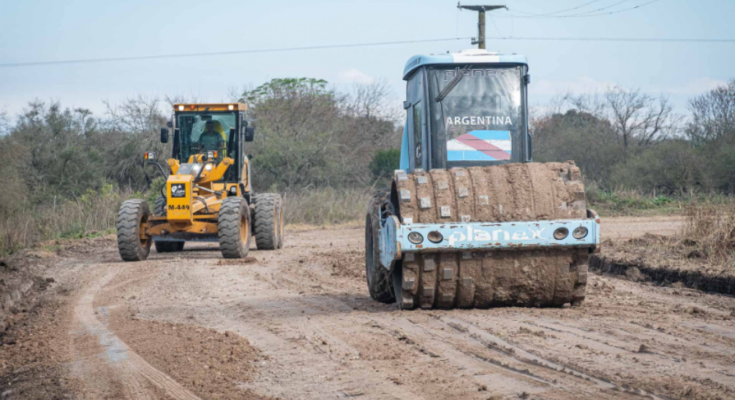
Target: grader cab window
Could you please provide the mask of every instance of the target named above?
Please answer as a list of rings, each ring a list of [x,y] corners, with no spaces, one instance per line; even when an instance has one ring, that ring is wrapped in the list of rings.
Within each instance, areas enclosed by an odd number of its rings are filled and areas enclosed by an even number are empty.
[[[180,160],[187,160],[191,155],[202,153],[208,151],[217,151],[217,159],[220,160],[229,153],[227,147],[230,142],[230,128],[235,128],[237,115],[233,113],[211,113],[207,114],[197,113],[183,113],[178,115],[177,126],[179,128]]]

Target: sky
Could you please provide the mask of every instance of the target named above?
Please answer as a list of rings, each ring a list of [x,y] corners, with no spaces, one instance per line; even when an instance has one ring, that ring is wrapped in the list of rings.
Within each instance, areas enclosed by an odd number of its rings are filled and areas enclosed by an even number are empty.
[[[218,1],[68,0],[64,1],[0,0],[0,64],[12,63],[209,52],[467,37],[477,35],[477,13],[457,10],[455,0],[387,1]],[[65,107],[90,109],[98,115],[104,112],[103,100],[114,104],[139,95],[154,98],[181,96],[202,102],[228,102],[233,94],[275,78],[310,77],[323,79],[338,88],[384,79],[393,91],[396,104],[401,104],[406,90],[401,76],[405,62],[415,54],[441,53],[475,47],[466,39],[443,42],[417,43],[386,46],[93,63],[13,67],[0,67],[0,110],[16,116],[33,100],[58,101]],[[571,91],[578,94],[600,92],[610,85],[640,89],[652,95],[667,95],[680,113],[686,113],[687,100],[735,78],[735,43],[676,43],[537,41],[488,39],[488,50],[527,55],[533,80],[530,89],[531,105],[543,106],[556,94]],[[511,10],[491,13],[486,26],[489,37],[664,38],[735,39],[735,0],[659,0],[634,10],[607,15],[578,18],[516,18],[509,15],[543,14],[583,7],[553,15],[567,15],[609,7],[608,12],[645,4],[651,0],[563,0],[555,1],[529,0],[497,0]]]

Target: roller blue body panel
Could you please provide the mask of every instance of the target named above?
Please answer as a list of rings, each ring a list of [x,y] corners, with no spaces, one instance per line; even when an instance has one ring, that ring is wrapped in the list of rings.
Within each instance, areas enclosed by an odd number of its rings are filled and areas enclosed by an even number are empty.
[[[402,142],[400,152],[400,169],[405,170],[409,169],[408,139],[407,126],[405,123],[402,138]]]
[[[599,218],[593,218],[574,220],[526,221],[491,223],[457,223],[427,224],[399,224],[397,217],[388,217],[380,229],[381,263],[385,268],[390,269],[394,261],[400,259],[403,253],[487,250],[561,249],[566,248],[584,248],[595,249],[600,244],[600,227]],[[420,234],[422,239],[420,243],[412,243],[407,236],[413,232]],[[560,239],[554,238],[554,232],[561,228],[566,228],[567,236]],[[578,228],[583,228],[587,230],[585,237],[575,238],[573,232]],[[435,236],[440,235],[441,239],[436,242],[430,241],[430,235]]]

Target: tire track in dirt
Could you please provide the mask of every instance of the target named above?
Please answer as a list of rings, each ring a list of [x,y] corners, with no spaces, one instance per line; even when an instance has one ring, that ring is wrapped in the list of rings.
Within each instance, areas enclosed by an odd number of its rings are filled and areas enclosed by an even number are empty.
[[[549,400],[601,398],[732,398],[735,377],[727,363],[735,357],[731,333],[735,327],[728,316],[735,302],[720,296],[679,294],[671,288],[661,288],[594,275],[588,287],[588,300],[583,306],[569,309],[504,308],[487,310],[405,311],[370,300],[365,287],[361,229],[320,230],[290,233],[286,249],[274,252],[251,251],[252,261],[239,263],[223,262],[213,245],[195,245],[203,251],[155,256],[105,287],[104,294],[116,295],[114,304],[134,310],[137,318],[178,323],[193,323],[222,332],[230,330],[244,337],[263,353],[254,378],[241,385],[257,394],[301,399],[358,397],[373,398],[543,398]],[[144,380],[141,386],[153,393],[159,389]],[[701,312],[687,313],[688,307],[697,307]],[[615,228],[623,232],[628,229],[624,223]]]
[[[89,371],[104,370],[107,376],[99,380],[93,380],[85,379],[85,384],[100,384],[107,385],[113,382],[120,383],[125,397],[131,399],[137,399],[160,398],[158,391],[176,400],[199,400],[200,398],[182,386],[170,377],[149,364],[141,357],[133,351],[108,328],[106,323],[96,317],[100,314],[106,317],[107,310],[101,307],[96,310],[93,306],[95,295],[120,272],[119,266],[112,266],[109,271],[100,278],[93,281],[80,296],[74,310],[74,330],[77,335],[88,335],[85,341],[75,341],[75,354],[90,354],[89,348],[79,348],[79,346],[96,342],[99,346],[94,350],[92,355],[81,358],[76,361],[78,369]]]
[[[637,396],[642,396],[658,400],[664,400],[669,398],[649,393],[641,389],[632,388],[628,389],[620,387],[608,379],[596,376],[565,364],[553,361],[529,352],[524,349],[486,331],[458,319],[435,316],[436,319],[448,325],[456,331],[466,335],[470,339],[476,341],[489,348],[501,354],[503,354],[529,366],[537,366],[557,373],[566,374],[571,376],[591,383],[606,391],[612,391]]]

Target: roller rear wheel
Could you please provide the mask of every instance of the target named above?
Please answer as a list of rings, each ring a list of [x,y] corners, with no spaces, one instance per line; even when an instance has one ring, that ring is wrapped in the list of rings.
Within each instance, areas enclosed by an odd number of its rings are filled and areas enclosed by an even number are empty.
[[[381,203],[387,199],[388,195],[387,191],[379,191],[373,197],[370,202],[366,218],[365,235],[365,250],[366,274],[369,291],[372,298],[380,302],[387,303],[392,303],[396,301],[393,289],[390,273],[387,269],[380,264],[379,234],[380,224],[380,209]]]

